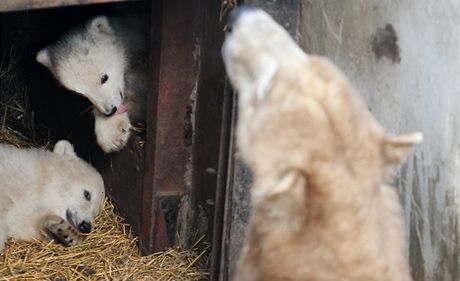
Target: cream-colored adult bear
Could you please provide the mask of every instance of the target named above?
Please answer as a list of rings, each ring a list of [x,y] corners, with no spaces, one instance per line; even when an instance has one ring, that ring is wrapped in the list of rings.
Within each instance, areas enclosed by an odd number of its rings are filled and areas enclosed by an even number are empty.
[[[395,189],[385,184],[387,167],[400,163],[422,137],[420,133],[396,136],[389,135],[370,113],[358,93],[342,73],[326,58],[305,54],[283,28],[264,12],[258,9],[240,8],[234,12],[228,25],[228,31],[223,48],[223,55],[228,76],[239,95],[237,140],[241,156],[254,173],[254,184],[251,190],[252,212],[244,248],[234,281],[390,281],[411,281],[409,269],[401,206]]]
[[[3,250],[6,239],[28,240],[33,238],[46,240],[53,239],[67,246],[78,244],[82,239],[82,233],[89,233],[94,219],[99,213],[105,194],[103,180],[99,173],[75,154],[73,147],[69,142],[62,140],[55,145],[53,152],[40,149],[19,149],[10,145],[0,144],[0,251]]]

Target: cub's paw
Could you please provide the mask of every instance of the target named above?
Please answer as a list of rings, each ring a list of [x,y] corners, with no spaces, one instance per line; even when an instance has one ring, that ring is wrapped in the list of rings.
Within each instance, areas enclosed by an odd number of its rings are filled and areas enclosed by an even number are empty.
[[[46,237],[51,240],[57,241],[65,246],[71,246],[79,244],[83,239],[82,234],[76,229],[66,220],[58,216],[54,215],[47,215],[42,219],[41,224],[41,229]]]
[[[129,139],[130,135],[130,130],[132,126],[129,119],[127,112],[108,117],[101,115],[95,115],[95,130],[96,138],[97,142],[104,152],[109,153],[109,152],[120,151],[127,143]]]

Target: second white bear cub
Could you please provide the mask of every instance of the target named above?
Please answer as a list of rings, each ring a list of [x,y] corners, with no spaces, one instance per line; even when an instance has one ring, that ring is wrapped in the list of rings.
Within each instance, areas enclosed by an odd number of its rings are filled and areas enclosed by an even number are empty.
[[[93,222],[100,210],[105,194],[103,181],[101,175],[91,166],[76,155],[72,146],[69,142],[62,140],[55,145],[53,152],[39,149],[19,149],[10,145],[0,144],[0,251],[2,250],[7,239],[12,238],[19,240],[42,239],[46,240],[53,239],[67,246],[78,244],[82,239],[82,233],[90,233]]]
[[[97,143],[106,153],[121,150],[126,144],[130,136],[131,125],[145,120],[145,104],[148,91],[148,50],[143,30],[144,26],[140,21],[132,19],[110,18],[103,16],[98,16],[88,21],[85,25],[77,27],[63,36],[56,42],[44,48],[37,53],[36,60],[48,68],[54,76],[64,87],[85,97],[94,105],[95,123],[95,132]]]

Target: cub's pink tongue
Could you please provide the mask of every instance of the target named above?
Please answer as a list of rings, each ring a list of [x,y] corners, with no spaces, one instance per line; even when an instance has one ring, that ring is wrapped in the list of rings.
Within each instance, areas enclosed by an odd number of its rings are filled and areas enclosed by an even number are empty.
[[[126,106],[122,103],[121,105],[120,103],[120,105],[115,113],[115,115],[123,113],[128,111]]]

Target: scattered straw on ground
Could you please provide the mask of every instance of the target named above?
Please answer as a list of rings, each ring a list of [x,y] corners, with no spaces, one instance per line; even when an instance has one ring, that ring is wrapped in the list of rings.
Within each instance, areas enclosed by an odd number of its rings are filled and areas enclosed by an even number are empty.
[[[138,254],[136,241],[130,233],[127,226],[121,217],[115,214],[113,205],[107,200],[100,216],[96,219],[95,228],[91,234],[87,235],[83,243],[79,245],[67,248],[57,244],[38,241],[8,241],[6,248],[0,256],[0,280],[53,280],[57,281],[80,280],[208,280],[208,275],[205,269],[207,262],[206,251],[185,251],[178,248],[148,256],[142,257]]]

